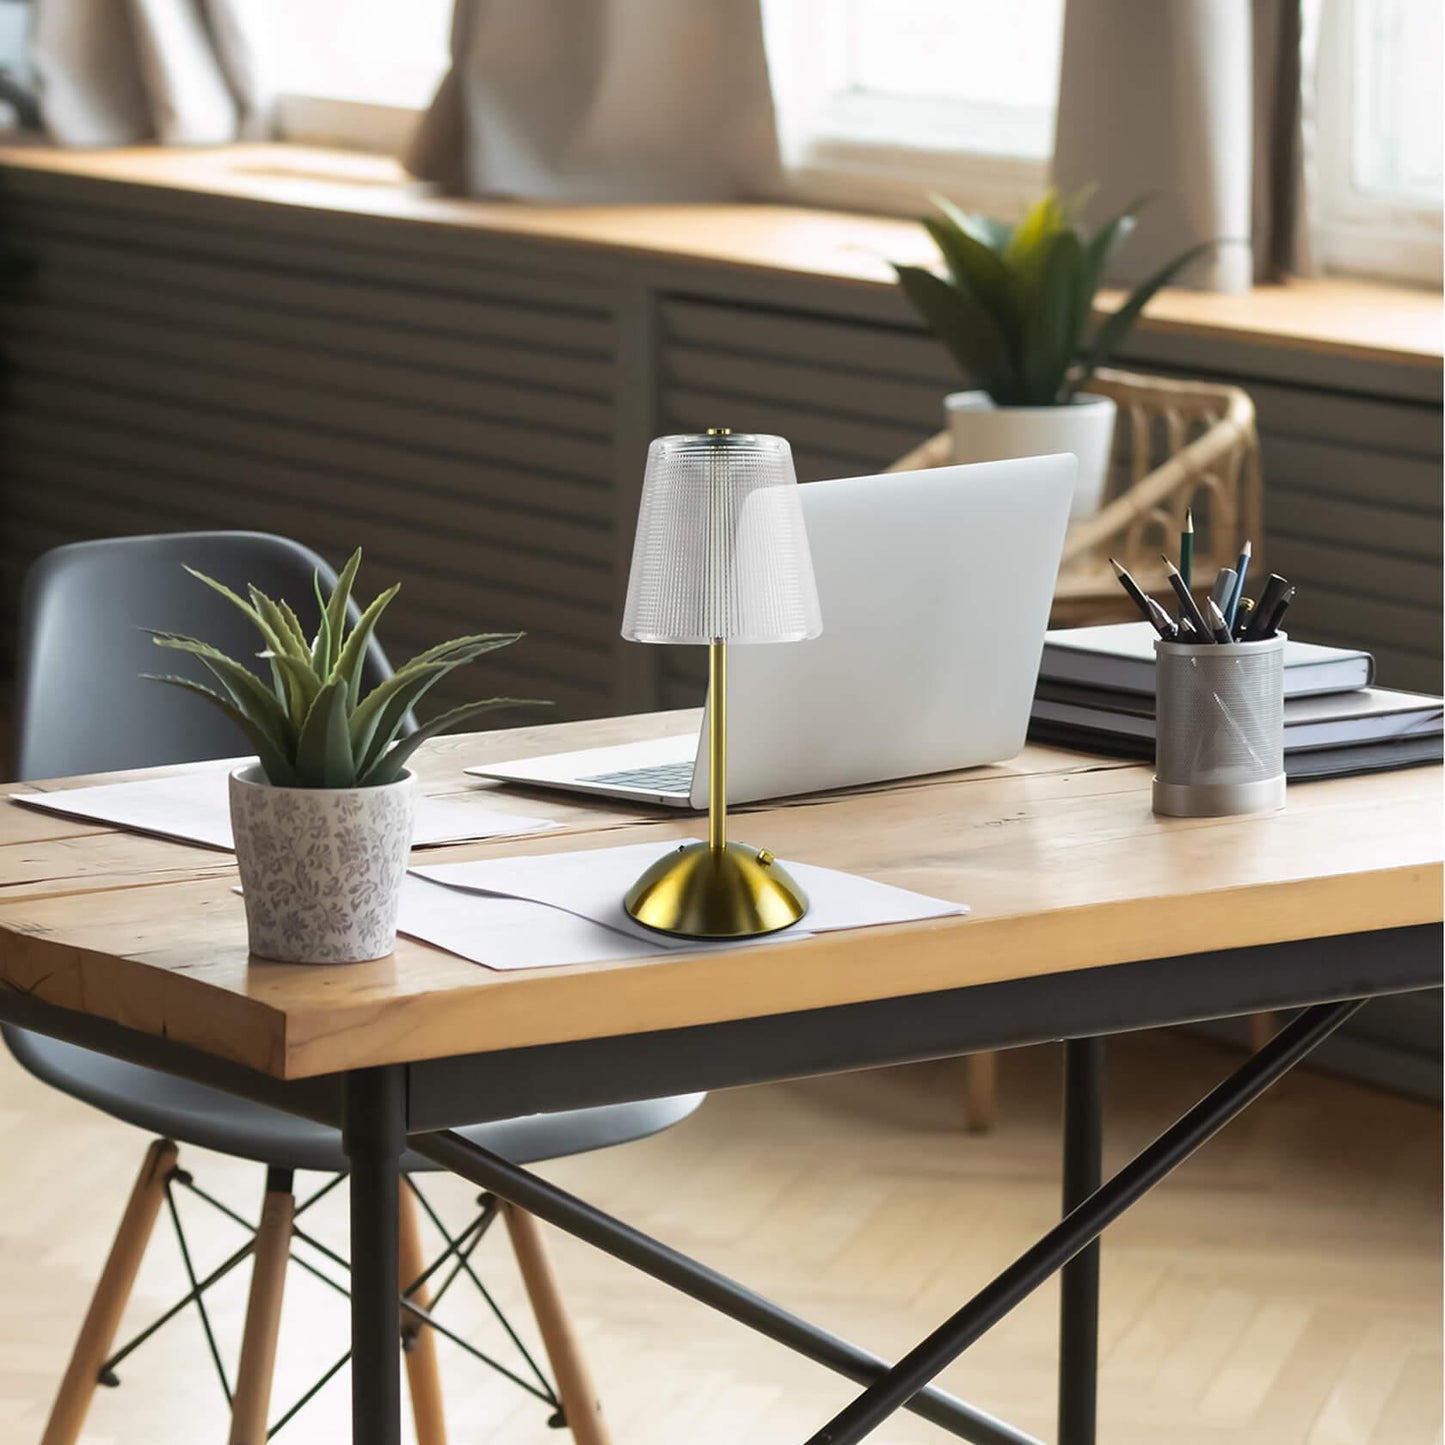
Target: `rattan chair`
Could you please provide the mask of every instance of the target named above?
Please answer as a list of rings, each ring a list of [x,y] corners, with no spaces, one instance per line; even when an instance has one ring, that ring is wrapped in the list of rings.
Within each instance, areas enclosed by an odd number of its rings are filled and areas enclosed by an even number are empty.
[[[1119,586],[1108,559],[1117,558],[1148,592],[1168,593],[1161,553],[1176,557],[1186,511],[1192,509],[1196,531],[1193,576],[1203,595],[1221,566],[1233,566],[1245,539],[1252,540],[1255,576],[1262,576],[1262,481],[1253,401],[1242,389],[1229,385],[1099,370],[1089,384],[1089,390],[1113,397],[1118,407],[1113,456],[1103,506],[1094,516],[1076,520],[1067,531],[1050,620],[1052,626],[1077,626],[1134,619],[1138,614]],[[968,1129],[985,1132],[993,1123],[997,1087],[995,1054],[969,1055],[964,1113]],[[946,465],[952,462],[952,439],[947,431],[936,434],[887,469],[899,472]],[[1272,1031],[1273,1017],[1260,1015],[1255,1021],[1256,1040]]]
[[[1232,566],[1246,537],[1253,542],[1258,573],[1262,540],[1262,487],[1254,406],[1248,394],[1235,386],[1099,370],[1088,389],[1113,397],[1119,408],[1110,478],[1100,512],[1072,523],[1066,536],[1051,621],[1057,627],[1130,619],[1136,615],[1113,575],[1108,558],[1117,557],[1147,590],[1168,591],[1160,552],[1175,556],[1186,510],[1193,508],[1196,531],[1194,574],[1206,592],[1219,566]],[[888,468],[896,472],[945,465],[953,460],[947,431],[934,436]]]

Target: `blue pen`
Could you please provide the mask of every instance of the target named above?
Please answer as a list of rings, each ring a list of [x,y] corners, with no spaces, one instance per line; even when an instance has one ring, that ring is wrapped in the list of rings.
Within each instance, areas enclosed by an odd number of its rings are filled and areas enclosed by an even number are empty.
[[[1234,590],[1227,607],[1222,607],[1228,626],[1233,629],[1239,605],[1244,593],[1246,577],[1252,555],[1252,543],[1247,539],[1237,560]]]

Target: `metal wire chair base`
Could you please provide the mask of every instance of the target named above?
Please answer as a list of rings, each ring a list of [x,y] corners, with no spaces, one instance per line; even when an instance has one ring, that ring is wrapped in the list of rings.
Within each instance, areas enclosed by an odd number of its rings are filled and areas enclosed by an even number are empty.
[[[535,1360],[476,1271],[471,1258],[498,1215],[496,1197],[486,1192],[477,1197],[477,1212],[460,1232],[453,1235],[410,1175],[403,1182],[446,1243],[444,1249],[400,1295],[404,1318],[400,1346],[406,1353],[414,1349],[423,1329],[431,1329],[550,1408],[549,1427],[563,1429],[567,1423],[559,1392]],[[192,1175],[177,1165],[165,1180],[165,1200],[190,1288],[179,1299],[109,1356],[97,1370],[98,1383],[113,1388],[122,1384],[116,1368],[165,1325],[194,1304],[211,1359],[228,1408],[234,1395],[206,1303],[205,1294],[254,1253],[256,1225],[196,1184]],[[508,1367],[435,1318],[436,1307],[455,1281],[463,1275],[472,1283],[519,1354],[529,1378]],[[251,1238],[202,1278],[198,1277],[176,1199],[177,1190],[183,1190],[244,1229]],[[350,1289],[319,1264],[294,1248],[301,1244],[335,1269],[350,1274],[349,1260],[294,1223],[348,1176],[339,1173],[294,1207],[290,1261],[347,1299]],[[351,1356],[348,1349],[268,1427],[267,1440],[273,1438],[346,1366]],[[292,1170],[268,1169],[267,1192],[292,1192]],[[425,1309],[413,1297],[440,1275]]]

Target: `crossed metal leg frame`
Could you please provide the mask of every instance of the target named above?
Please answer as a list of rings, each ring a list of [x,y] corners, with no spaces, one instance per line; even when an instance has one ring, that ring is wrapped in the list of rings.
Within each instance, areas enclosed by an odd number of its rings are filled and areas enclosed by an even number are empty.
[[[1365,1000],[1350,1000],[1308,1007],[1106,1182],[1101,1174],[1101,1038],[1084,1038],[1066,1043],[1063,1216],[1059,1223],[898,1362],[892,1365],[818,1328],[695,1261],[451,1131],[419,1133],[407,1141],[412,1149],[508,1203],[592,1245],[866,1388],[805,1445],[856,1445],[899,1409],[908,1409],[977,1445],[1040,1445],[1036,1439],[936,1388],[930,1381],[1050,1276],[1062,1273],[1058,1445],[1092,1445],[1095,1439],[1099,1234],[1341,1025]],[[352,1163],[383,1185],[390,1159],[403,1145],[399,1089],[378,1069],[354,1085],[354,1108],[393,1122],[354,1140]],[[398,1408],[396,1370],[358,1368],[352,1373],[358,1445],[390,1445],[387,1421]],[[372,1303],[378,1303],[395,1269],[359,1241],[392,1239],[385,1198],[353,1187],[353,1252],[377,1270]],[[392,1340],[384,1312],[362,1308],[352,1316],[359,1365]]]

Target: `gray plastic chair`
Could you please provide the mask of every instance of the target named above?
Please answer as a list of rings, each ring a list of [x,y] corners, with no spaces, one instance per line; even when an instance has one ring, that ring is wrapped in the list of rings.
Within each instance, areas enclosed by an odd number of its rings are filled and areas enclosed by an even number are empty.
[[[181,672],[210,681],[194,658],[157,650],[143,629],[151,627],[202,636],[238,658],[257,651],[256,635],[235,608],[182,570],[189,564],[243,593],[248,583],[293,603],[306,626],[314,626],[313,571],[329,589],[336,574],[310,550],[282,537],[246,532],[204,532],[101,540],[57,548],[38,560],[27,576],[21,608],[15,739],[15,777],[33,779],[236,756],[246,744],[221,714],[201,701],[140,677],[145,672]],[[266,1197],[255,1243],[251,1302],[233,1404],[232,1445],[260,1445],[267,1435],[270,1371],[286,1259],[294,1243],[292,1172],[307,1169],[342,1175],[348,1164],[336,1131],[219,1091],[14,1027],[0,1027],[13,1054],[30,1073],[57,1089],[162,1138],[152,1145],[51,1415],[42,1445],[73,1445],[97,1383],[115,1383],[114,1367],[148,1332],[118,1352],[111,1347],[135,1268],[115,1270],[117,1254],[140,1258],[160,1201],[177,1185],[215,1204],[176,1163],[176,1143],[212,1149],[267,1165]],[[447,1237],[452,1259],[474,1247],[498,1211],[507,1221],[559,1384],[555,1389],[527,1356],[532,1380],[517,1380],[569,1422],[579,1445],[605,1441],[584,1367],[564,1319],[536,1221],[484,1198],[480,1213],[460,1235]],[[473,1141],[520,1164],[555,1158],[647,1137],[688,1117],[702,1094],[484,1123],[461,1130]],[[412,1310],[404,1339],[419,1445],[443,1440],[431,1323]],[[423,1310],[428,1292],[423,1275],[414,1199],[442,1226],[410,1178],[403,1192],[403,1294]],[[199,1311],[224,1388],[232,1393],[204,1310],[204,1289],[193,1276],[191,1302]],[[368,687],[391,673],[386,655],[373,639],[366,662]],[[434,1166],[409,1153],[402,1163],[407,1176]]]

